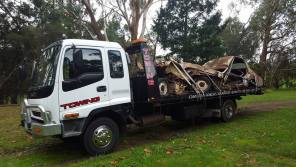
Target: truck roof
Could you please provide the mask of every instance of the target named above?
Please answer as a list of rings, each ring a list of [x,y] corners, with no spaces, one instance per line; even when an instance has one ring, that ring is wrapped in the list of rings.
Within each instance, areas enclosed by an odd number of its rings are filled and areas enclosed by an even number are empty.
[[[93,40],[77,39],[64,39],[66,40],[62,40],[63,45],[79,45],[94,46],[107,47],[118,48],[122,48],[120,44],[115,42],[103,41]]]

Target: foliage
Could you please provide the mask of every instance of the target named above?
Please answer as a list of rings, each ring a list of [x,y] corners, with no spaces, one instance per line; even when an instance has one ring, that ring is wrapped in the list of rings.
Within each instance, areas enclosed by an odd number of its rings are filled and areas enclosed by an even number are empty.
[[[33,60],[36,60],[40,54],[40,50],[45,47],[50,43],[63,38],[63,34],[70,38],[81,38],[82,36],[78,30],[79,26],[75,26],[76,22],[72,19],[66,16],[63,9],[55,4],[51,1],[45,1],[35,0],[31,3],[29,2],[17,3],[12,0],[0,1],[0,17],[1,15],[0,24],[1,28],[0,33],[1,38],[0,49],[0,77],[1,81],[5,80],[8,75],[16,70],[13,70],[20,64],[29,64],[29,69],[32,64]],[[0,103],[3,103],[4,98],[9,95],[13,97],[13,101],[15,104],[17,95],[22,95],[27,88],[26,82],[19,82],[17,77],[15,74],[9,81],[10,84],[5,84],[0,89]]]
[[[41,48],[64,37],[70,38],[97,39],[119,42],[124,48],[129,44],[128,40],[143,37],[147,38],[151,49],[151,53],[155,54],[160,42],[162,47],[171,51],[170,55],[176,55],[181,57],[186,61],[195,61],[201,63],[209,59],[225,55],[239,55],[249,60],[265,79],[268,87],[280,87],[284,85],[292,86],[295,79],[295,58],[296,12],[296,0],[241,0],[237,3],[249,4],[256,8],[249,22],[243,24],[235,17],[228,19],[225,23],[221,23],[221,14],[216,10],[217,0],[210,0],[200,1],[196,0],[185,2],[180,0],[168,1],[165,7],[161,8],[154,23],[153,31],[146,29],[146,20],[151,6],[159,1],[151,0],[99,0],[95,1],[85,0],[72,0],[68,1],[58,0],[30,0],[26,1],[8,0],[0,0],[0,104],[7,100],[9,95],[11,100],[15,104],[18,95],[23,95],[28,87],[29,80],[23,82],[19,81],[15,72],[19,64],[27,64],[30,70],[33,61],[39,58]],[[260,53],[260,65],[256,62]],[[255,52],[260,49],[261,53]]]
[[[221,34],[221,38],[226,49],[226,55],[229,55],[240,56],[248,60],[253,59],[254,56],[259,44],[259,37],[257,32],[252,30],[247,24],[241,23],[237,17],[233,17],[235,18],[228,18],[227,22],[228,24],[227,25]]]
[[[114,4],[112,0],[109,3],[109,5],[112,10],[120,15],[125,22],[130,36],[129,39],[134,40],[138,38],[143,38],[146,30],[146,23],[148,11],[152,5],[155,1],[153,0],[115,0]],[[139,33],[140,23],[141,25],[141,30]]]
[[[106,31],[109,41],[117,42],[121,44],[121,46],[125,47],[127,44],[126,40],[125,39],[125,33],[126,31],[123,27],[122,29],[120,22],[123,20],[118,15],[114,15],[114,17],[110,20],[109,20],[107,24]]]
[[[24,54],[25,50],[25,45],[21,42],[25,37],[18,39],[19,36],[26,34],[27,31],[24,28],[24,26],[29,26],[33,22],[29,20],[33,17],[30,6],[25,3],[16,3],[11,0],[6,0],[4,1],[0,1],[0,40],[0,72],[1,70],[0,77],[0,82],[6,81],[6,76],[11,76],[11,71],[15,71],[16,63],[20,63],[23,59],[20,55]],[[15,101],[15,98],[19,90],[14,88],[19,88],[19,83],[18,85],[15,79],[13,79],[14,84],[6,85],[6,89],[0,89],[0,104],[4,99],[5,95],[11,94],[14,98],[12,101]],[[1,82],[0,84],[2,87],[3,85]],[[28,43],[25,44],[28,45]]]
[[[53,42],[65,38],[76,38],[91,39],[100,33],[94,31],[93,23],[97,27],[105,27],[106,35],[112,41],[119,42],[122,46],[126,46],[125,33],[127,30],[120,26],[122,18],[117,14],[111,14],[112,18],[108,21],[101,18],[97,19],[95,23],[87,21],[85,14],[85,9],[81,3],[76,3],[76,1],[67,1],[35,0],[19,3],[14,0],[6,0],[0,2],[0,53],[0,104],[7,100],[10,95],[12,98],[12,102],[16,104],[16,99],[18,95],[23,95],[29,86],[29,79],[23,82],[19,82],[16,73],[16,69],[19,64],[28,64],[27,68],[29,73],[34,60],[38,59],[41,54],[40,50]]]
[[[224,55],[224,48],[218,34],[222,31],[223,27],[224,26],[220,26],[221,18],[221,13],[214,10],[218,1],[214,0],[209,0],[203,1],[195,0],[184,3],[184,1],[176,0],[178,1],[168,1],[165,7],[160,9],[157,19],[155,20],[153,30],[158,34],[160,43],[164,49],[170,48],[171,54],[175,54],[182,57],[186,61],[199,61],[203,62],[212,58]]]
[[[294,56],[295,59],[295,54],[291,55],[291,51],[294,50],[296,41],[295,37],[296,33],[296,0],[262,0],[259,2],[259,6],[254,13],[251,20],[251,25],[253,29],[259,33],[262,45],[261,50],[259,63],[262,68],[261,72],[264,76],[266,71],[271,75],[267,77],[273,78],[278,71],[279,68],[288,65],[283,63]]]
[[[254,103],[258,103],[260,105],[259,103],[264,102],[268,102],[283,101],[287,101],[296,100],[296,90],[294,89],[282,89],[276,90],[269,89],[265,90],[264,94],[260,96],[247,96],[243,97],[241,101],[238,101],[238,104],[241,105],[246,105]]]

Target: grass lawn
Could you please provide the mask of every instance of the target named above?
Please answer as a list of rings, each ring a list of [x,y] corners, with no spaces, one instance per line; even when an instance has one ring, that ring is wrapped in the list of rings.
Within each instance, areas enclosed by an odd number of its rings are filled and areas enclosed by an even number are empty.
[[[149,144],[138,147],[134,147],[108,155],[84,160],[76,164],[71,164],[71,166],[107,166],[111,164],[116,164],[124,166],[296,166],[296,135],[293,131],[296,127],[294,120],[296,116],[295,111],[296,107],[291,109],[283,109],[268,113],[256,113],[240,116],[234,121],[230,123],[207,124],[206,126],[200,126],[189,128],[185,131],[176,133],[175,136],[168,140],[153,144]],[[163,133],[161,129],[157,129],[154,133],[159,134]]]
[[[264,95],[259,96],[255,95],[246,96],[238,103],[244,105],[252,103],[268,102],[275,101],[280,101],[295,100],[296,98],[296,90],[291,89],[273,90],[272,90],[269,89],[264,91]]]
[[[19,109],[13,106],[5,107],[0,107],[0,166],[111,166],[220,166],[296,166],[296,134],[294,131],[296,128],[295,117],[296,119],[296,103],[295,107],[280,109],[268,112],[250,112],[242,113],[235,118],[232,122],[228,123],[215,122],[210,120],[205,120],[193,126],[170,121],[156,128],[148,128],[144,130],[129,132],[114,152],[108,155],[96,157],[89,157],[78,147],[76,143],[64,143],[60,139],[50,138],[43,138],[34,140],[27,136],[19,126]],[[268,91],[264,96],[250,96],[244,97],[242,102],[238,103],[244,105],[255,102],[296,100],[296,91],[288,90],[283,90],[279,91]]]

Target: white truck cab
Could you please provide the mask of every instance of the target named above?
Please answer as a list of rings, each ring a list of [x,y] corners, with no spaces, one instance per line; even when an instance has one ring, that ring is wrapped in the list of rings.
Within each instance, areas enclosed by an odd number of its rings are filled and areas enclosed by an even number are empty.
[[[35,65],[35,69],[33,72],[33,79],[32,86],[29,91],[28,98],[24,100],[22,107],[22,123],[28,132],[35,136],[47,136],[60,135],[63,137],[77,136],[81,134],[88,116],[97,109],[102,109],[131,103],[131,96],[130,83],[126,53],[118,43],[89,40],[68,39],[56,42],[44,49],[42,58]],[[108,128],[103,128],[97,132],[102,131],[105,133],[108,132]]]

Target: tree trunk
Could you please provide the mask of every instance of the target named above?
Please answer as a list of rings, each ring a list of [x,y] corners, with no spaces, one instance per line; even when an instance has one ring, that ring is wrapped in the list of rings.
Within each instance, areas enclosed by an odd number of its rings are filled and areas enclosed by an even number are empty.
[[[274,85],[275,89],[279,89],[280,87],[280,85],[279,80],[275,79],[274,81]]]
[[[265,73],[267,68],[266,65],[267,51],[268,45],[267,47],[268,43],[266,38],[264,38],[263,43],[262,49],[259,62],[260,67],[260,71],[262,78],[263,76],[265,81]]]
[[[133,40],[137,39],[138,33],[138,27],[139,26],[135,25],[132,24],[129,28],[129,29],[131,36],[131,40]]]
[[[150,7],[151,7],[153,1],[151,1],[146,3],[149,3],[145,9],[143,9],[142,20],[142,28],[140,36],[142,39],[144,37],[146,26],[147,15]]]
[[[270,26],[271,26],[269,22],[268,23],[264,31],[263,37],[262,41],[263,39],[263,44],[261,53],[259,62],[260,68],[260,72],[261,76],[263,76],[265,81],[266,77],[267,63],[268,46],[270,42]]]
[[[104,28],[99,27],[94,15],[94,14],[91,8],[89,0],[82,0],[83,5],[86,7],[86,10],[91,20],[91,26],[94,32],[97,36],[98,41],[99,40],[103,40],[104,41],[106,40],[104,35],[101,32],[101,30]]]
[[[105,40],[108,41],[109,41],[108,35],[107,32],[107,16],[104,3],[103,0],[101,2],[102,13],[103,19],[103,24],[104,28],[103,26]]]
[[[133,40],[137,39],[138,35],[138,28],[141,15],[140,14],[141,10],[140,12],[140,1],[136,0],[131,0],[130,2],[130,6],[132,11],[131,16],[131,24],[129,25],[129,29],[131,36],[131,40]]]
[[[11,104],[18,104],[17,97],[17,95],[12,95],[10,101]]]
[[[4,104],[4,98],[1,94],[0,97],[0,104]]]
[[[142,23],[142,28],[140,36],[140,38],[143,38],[145,33],[146,26],[146,22],[147,14],[148,10],[147,10],[143,13],[143,17],[142,20],[143,18]]]
[[[137,0],[116,0],[118,7],[118,8],[121,13],[121,14],[127,23],[129,32],[131,36],[131,40],[133,40],[137,39],[139,34],[138,30],[139,28],[139,24],[141,17],[143,17],[142,28],[141,32],[140,37],[143,37],[146,26],[146,18],[148,11],[151,6],[153,2],[153,0],[147,0],[143,1]],[[130,10],[131,13],[130,14],[127,12],[126,5],[127,2],[129,2]]]

